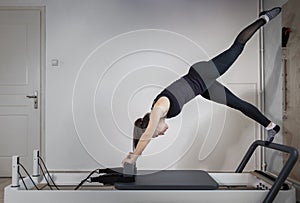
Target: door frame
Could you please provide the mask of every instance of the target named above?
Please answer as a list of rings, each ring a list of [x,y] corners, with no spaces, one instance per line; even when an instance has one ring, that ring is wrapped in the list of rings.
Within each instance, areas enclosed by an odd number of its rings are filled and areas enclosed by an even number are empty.
[[[46,74],[46,15],[45,17],[46,11],[46,6],[0,6],[0,10],[32,10],[39,11],[40,13],[40,90],[39,94],[40,98],[39,102],[40,114],[40,144],[39,142],[40,148],[40,154],[44,159],[45,157],[45,92],[46,88],[45,84]]]

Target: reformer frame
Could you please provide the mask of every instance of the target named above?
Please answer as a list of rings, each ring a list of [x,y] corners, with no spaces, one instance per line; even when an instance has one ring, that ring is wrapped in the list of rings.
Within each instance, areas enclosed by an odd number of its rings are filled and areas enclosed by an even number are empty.
[[[86,185],[82,190],[76,191],[70,190],[74,185],[74,181],[78,183],[86,174],[59,174],[57,173],[51,174],[64,189],[60,190],[50,190],[46,188],[43,190],[34,190],[34,186],[30,181],[28,176],[24,182],[29,185],[30,190],[25,190],[23,183],[19,180],[19,187],[12,188],[13,185],[5,187],[4,203],[8,203],[29,201],[58,202],[62,201],[71,203],[80,202],[87,199],[91,202],[130,202],[130,203],[143,201],[144,202],[157,202],[161,201],[168,202],[208,202],[230,202],[234,201],[245,202],[262,202],[267,203],[276,202],[295,203],[295,188],[289,183],[285,182],[287,178],[298,158],[298,152],[295,148],[274,143],[267,143],[264,141],[258,140],[251,145],[242,160],[235,173],[209,173],[211,177],[219,183],[219,189],[215,190],[116,190],[114,186],[109,187],[101,186],[97,184]],[[258,146],[272,149],[287,153],[289,154],[289,158],[284,165],[277,178],[273,180],[255,172],[249,173],[242,173],[249,160]],[[45,181],[35,177],[34,179],[37,184],[45,185]],[[258,188],[249,189],[244,185],[251,184]]]

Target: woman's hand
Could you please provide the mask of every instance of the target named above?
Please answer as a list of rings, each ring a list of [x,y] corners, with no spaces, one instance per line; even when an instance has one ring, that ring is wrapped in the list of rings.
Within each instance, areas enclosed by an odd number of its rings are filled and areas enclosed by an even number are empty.
[[[124,160],[123,158],[122,164],[124,167],[125,162],[130,164],[134,164],[136,161],[138,157],[138,155],[133,154],[135,153],[130,152],[125,158]]]

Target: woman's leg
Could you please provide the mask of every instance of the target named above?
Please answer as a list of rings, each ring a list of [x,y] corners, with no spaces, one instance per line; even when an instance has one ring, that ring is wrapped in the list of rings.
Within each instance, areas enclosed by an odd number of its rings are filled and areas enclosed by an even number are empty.
[[[275,135],[279,132],[280,128],[279,126],[275,124],[271,125],[272,123],[269,119],[264,116],[255,106],[241,99],[235,95],[228,89],[218,82],[216,81],[202,94],[201,94],[203,97],[207,99],[230,107],[240,111],[245,115],[259,123],[267,129],[268,136],[266,140],[271,142],[274,138]]]
[[[217,69],[220,75],[224,74],[228,69],[234,62],[242,52],[245,45],[248,41],[255,33],[255,32],[270,20],[277,16],[280,12],[281,8],[276,7],[268,11],[265,11],[260,14],[260,18],[248,26],[239,33],[231,47],[222,53],[212,59],[212,61]]]
[[[245,45],[249,39],[253,36],[256,31],[270,20],[279,14],[281,10],[280,8],[275,8],[268,11],[264,11],[257,20],[248,26],[239,33],[231,47],[209,61],[207,62],[202,61],[197,63],[193,64],[189,72],[192,75],[196,75],[194,81],[200,81],[202,87],[203,85],[203,89],[207,89],[220,75],[224,74],[235,61],[242,52]]]
[[[265,127],[269,125],[271,121],[264,116],[255,106],[241,99],[235,95],[228,89],[224,86],[218,82],[217,81],[211,85],[208,89],[208,90],[203,93],[202,96],[207,99],[230,107],[240,111],[247,116],[252,119],[256,121]]]

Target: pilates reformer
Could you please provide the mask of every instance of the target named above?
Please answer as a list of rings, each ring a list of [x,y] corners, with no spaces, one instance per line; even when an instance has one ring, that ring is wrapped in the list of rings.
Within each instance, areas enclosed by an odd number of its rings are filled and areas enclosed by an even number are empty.
[[[12,185],[5,187],[5,203],[18,202],[34,202],[38,201],[49,202],[103,202],[186,202],[262,202],[269,203],[273,202],[288,203],[296,202],[295,189],[290,182],[286,181],[287,178],[298,158],[298,151],[294,148],[274,143],[268,143],[258,140],[251,145],[238,167],[234,173],[210,173],[200,170],[171,170],[155,171],[143,170],[139,171],[134,165],[127,164],[123,167],[117,168],[97,169],[100,175],[94,176],[77,173],[70,174],[60,173],[50,174],[60,188],[60,190],[48,190],[44,179],[33,176],[35,184],[42,190],[36,190],[32,182],[28,177],[21,181],[17,179],[13,179]],[[289,157],[282,169],[277,177],[271,175],[261,171],[243,172],[244,169],[255,150],[259,146],[264,147],[288,153]],[[29,185],[30,190],[23,189],[25,184]],[[16,167],[12,169],[14,173],[17,171]],[[76,190],[74,190],[74,185],[77,185]],[[80,182],[80,185],[74,184]]]

